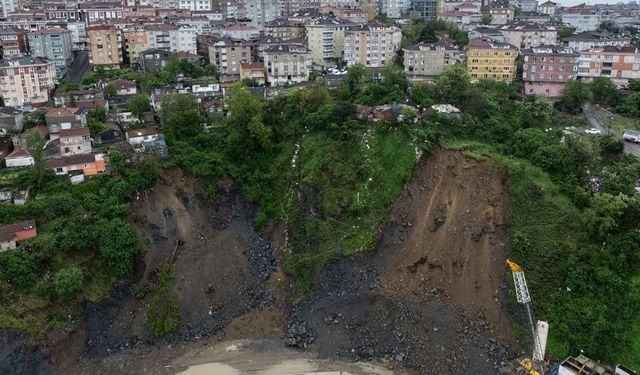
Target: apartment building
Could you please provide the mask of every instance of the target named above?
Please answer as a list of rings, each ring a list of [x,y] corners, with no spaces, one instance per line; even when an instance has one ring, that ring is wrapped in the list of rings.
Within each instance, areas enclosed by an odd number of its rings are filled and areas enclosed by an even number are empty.
[[[549,46],[537,46],[524,50],[523,80],[525,84],[525,93],[531,95],[546,95],[550,97],[556,97],[560,96],[567,82],[575,79],[578,71],[578,54],[572,48],[559,46],[547,45]]]
[[[43,57],[53,61],[56,71],[56,77],[59,78],[65,74],[73,59],[73,44],[70,31],[59,28],[54,28],[50,29],[45,29],[35,32],[29,33],[29,44],[32,56]]]
[[[525,49],[542,45],[553,45],[557,44],[557,29],[553,26],[548,26],[537,23],[522,21],[514,21],[496,28],[500,33],[504,35],[505,42],[513,45],[521,49]]]
[[[409,12],[412,17],[419,18],[430,19],[435,18],[437,9],[438,0],[411,0],[410,5]]]
[[[193,11],[206,11],[212,9],[212,0],[179,0],[178,8],[183,9],[187,9]]]
[[[562,44],[575,50],[580,51],[588,50],[597,47],[611,46],[620,47],[625,47],[631,45],[631,38],[632,37],[606,31],[587,31],[575,34],[574,34],[562,39]]]
[[[543,3],[538,5],[538,11],[539,13],[548,15],[553,17],[556,14],[557,4],[551,1],[547,1]]]
[[[379,12],[382,14],[386,14],[388,18],[402,18],[409,10],[411,6],[411,0],[380,0],[379,4],[380,4]]]
[[[587,8],[581,7],[568,8],[562,15],[561,19],[563,23],[576,29],[576,32],[594,31],[598,28],[602,21],[602,16],[598,13],[594,13]]]
[[[131,25],[123,28],[122,30],[124,41],[124,54],[125,62],[130,64],[138,59],[142,52],[149,49],[147,33],[142,25]]]
[[[86,2],[78,4],[79,9],[81,9],[84,16],[84,20],[88,26],[89,26],[123,18],[124,8],[121,1],[102,1],[98,2]]]
[[[0,45],[2,54],[2,58],[6,59],[24,55],[29,51],[28,34],[28,30],[22,29],[15,27],[7,27],[7,28],[0,30]]]
[[[348,65],[361,64],[367,67],[375,68],[380,67],[392,62],[395,55],[400,47],[402,36],[400,29],[394,26],[388,25],[378,22],[373,22],[368,24],[353,27],[344,33],[344,60]]]
[[[6,17],[11,13],[15,12],[15,11],[19,10],[20,6],[20,1],[18,0],[0,0],[0,4],[2,7],[2,14],[5,18]]]
[[[405,74],[410,81],[415,82],[420,82],[431,81],[439,75],[448,67],[458,62],[462,62],[464,58],[463,54],[454,44],[444,41],[439,41],[435,43],[419,43],[403,49],[404,55],[404,68]]]
[[[121,30],[109,25],[88,26],[87,30],[89,53],[89,63],[93,68],[102,67],[106,69],[119,69],[122,65],[124,61],[123,50],[123,36]]]
[[[17,58],[0,60],[0,85],[5,105],[14,107],[33,106],[37,107],[46,104],[49,99],[49,93],[54,88],[55,68],[53,62],[43,58],[27,56]]]
[[[516,64],[517,48],[511,44],[499,42],[486,38],[479,38],[470,41],[466,48],[467,54],[467,71],[473,80],[486,79],[492,79],[510,82],[515,78]]]
[[[484,16],[488,16],[492,20],[489,22],[493,25],[503,25],[513,21],[514,17],[514,12],[512,6],[509,4],[496,1],[492,1],[485,5],[482,5],[481,12]]]
[[[623,47],[606,46],[602,47],[595,47],[587,51],[581,51],[578,60],[578,78],[589,81],[597,77],[609,77],[613,83],[619,86],[626,86],[630,79],[640,79],[640,49],[633,47]]]
[[[292,84],[308,81],[312,65],[311,52],[308,48],[295,44],[281,44],[267,49],[264,53],[264,62],[267,83],[273,86]]]
[[[449,11],[447,12],[438,12],[438,18],[443,20],[449,23],[455,24],[459,28],[464,30],[469,29],[468,25],[475,25],[479,24],[482,20],[483,15],[479,13],[468,12],[464,11]]]
[[[197,54],[197,29],[194,27],[186,25],[178,26],[175,37],[176,41],[175,49],[172,49],[171,52],[185,52],[193,55]]]
[[[209,57],[210,63],[216,67],[220,74],[220,82],[231,82],[239,80],[240,74],[241,64],[253,62],[251,44],[242,40],[239,40],[226,37],[209,45]]]
[[[70,31],[72,40],[73,48],[74,51],[87,50],[88,41],[86,29],[86,24],[81,21],[70,21],[66,23],[66,29]]]
[[[305,29],[304,24],[295,22],[291,22],[285,18],[281,18],[268,22],[264,24],[264,34],[268,36],[280,38],[285,40],[303,37],[305,33]]]
[[[308,40],[308,46],[312,53],[312,58],[313,64],[325,67],[332,65],[339,61],[342,61],[344,56],[344,46],[345,32],[353,27],[358,25],[329,15],[322,15],[306,25],[307,36]]]

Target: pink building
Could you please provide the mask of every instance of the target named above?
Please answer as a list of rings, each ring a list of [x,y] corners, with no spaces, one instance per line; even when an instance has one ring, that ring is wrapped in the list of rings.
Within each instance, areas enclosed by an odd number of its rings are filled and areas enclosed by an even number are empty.
[[[578,67],[578,60],[579,54],[575,53],[572,48],[557,46],[539,46],[526,49],[524,53],[523,78],[525,85],[525,94],[530,95],[546,95],[550,97],[559,97],[562,91],[567,82],[576,78]]]

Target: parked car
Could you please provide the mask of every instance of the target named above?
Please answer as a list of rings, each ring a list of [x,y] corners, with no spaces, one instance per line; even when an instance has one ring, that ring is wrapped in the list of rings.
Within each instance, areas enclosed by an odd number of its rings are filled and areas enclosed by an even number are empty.
[[[626,141],[634,142],[636,143],[640,143],[640,131],[625,129],[624,133],[623,134],[623,139]]]
[[[588,128],[590,129],[586,129],[585,132],[587,134],[593,134],[598,135],[602,133],[600,129],[594,128]]]

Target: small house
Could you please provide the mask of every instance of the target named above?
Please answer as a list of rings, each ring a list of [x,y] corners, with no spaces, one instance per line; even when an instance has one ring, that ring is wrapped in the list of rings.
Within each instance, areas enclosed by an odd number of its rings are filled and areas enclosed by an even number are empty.
[[[240,79],[243,80],[248,79],[253,80],[260,85],[264,85],[266,81],[265,76],[265,68],[263,63],[240,63]]]
[[[13,197],[13,203],[20,206],[25,205],[28,199],[29,195],[29,189],[25,189],[23,190],[19,190],[17,194]]]
[[[108,122],[106,129],[97,134],[96,139],[96,144],[110,144],[121,141],[123,139],[123,135],[121,130],[117,123],[112,122]]]
[[[107,85],[112,85],[116,88],[117,96],[129,96],[138,94],[137,86],[135,81],[128,80],[116,79],[107,83]]]
[[[23,128],[23,120],[24,118],[23,111],[13,107],[0,107],[0,135],[6,135],[9,131],[13,131],[20,132]]]
[[[60,131],[69,129],[86,127],[86,115],[85,111],[79,108],[53,108],[44,115],[51,139],[58,138]]]
[[[68,156],[82,154],[88,154],[92,152],[92,149],[89,129],[85,127],[81,128],[64,129],[60,131],[59,135],[60,145],[59,144],[61,156]]]
[[[19,223],[2,226],[0,228],[0,251],[6,251],[16,249],[17,243],[36,237],[37,233],[36,224],[34,220],[30,220]]]
[[[13,193],[11,188],[4,188],[0,189],[0,202],[9,202],[11,201],[13,197]]]
[[[133,146],[140,145],[144,142],[156,141],[161,138],[160,133],[154,128],[143,128],[141,129],[127,130],[126,135],[127,141]]]
[[[14,149],[5,159],[5,163],[7,168],[18,168],[29,167],[35,165],[35,161],[31,154],[25,149],[18,145],[16,145]]]
[[[82,154],[80,155],[76,155],[53,159],[46,160],[45,164],[48,168],[53,169],[56,175],[62,176],[66,175],[70,177],[77,175],[76,171],[80,171],[85,177],[93,176],[106,171],[106,166],[103,154]]]

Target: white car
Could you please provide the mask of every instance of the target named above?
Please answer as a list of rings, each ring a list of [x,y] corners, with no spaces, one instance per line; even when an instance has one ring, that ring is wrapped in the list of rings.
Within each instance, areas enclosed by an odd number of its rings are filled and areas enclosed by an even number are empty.
[[[587,134],[595,134],[597,135],[602,134],[601,130],[596,128],[588,128],[590,129],[586,129],[585,132]]]

